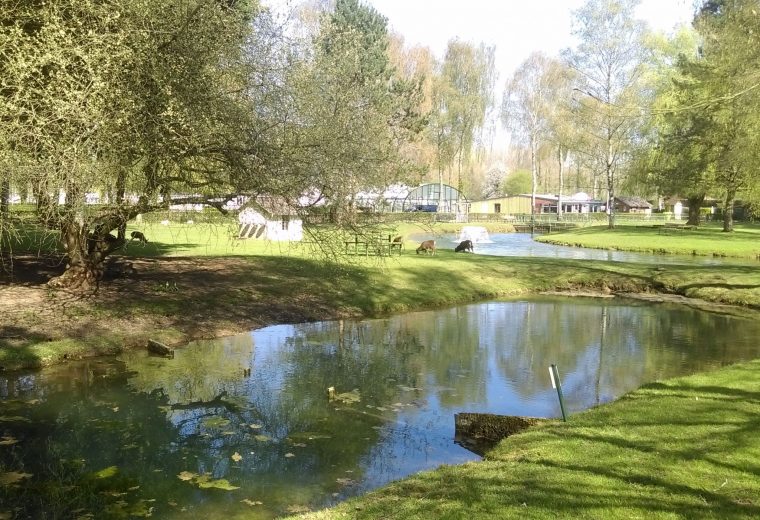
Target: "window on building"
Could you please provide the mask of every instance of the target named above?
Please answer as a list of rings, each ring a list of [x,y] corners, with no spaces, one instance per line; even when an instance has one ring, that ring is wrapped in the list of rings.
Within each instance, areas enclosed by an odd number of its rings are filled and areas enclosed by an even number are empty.
[[[288,230],[289,226],[289,220],[290,220],[289,216],[283,216],[282,219],[282,229],[284,230]]]
[[[494,212],[497,213],[501,213],[501,204],[499,203],[495,203],[494,206]]]

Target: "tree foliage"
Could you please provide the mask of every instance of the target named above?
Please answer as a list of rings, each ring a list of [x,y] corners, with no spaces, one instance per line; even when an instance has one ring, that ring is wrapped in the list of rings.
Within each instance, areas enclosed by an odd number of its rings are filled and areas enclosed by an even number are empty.
[[[193,193],[192,200],[206,201],[242,189],[252,189],[257,185],[255,142],[250,141],[250,106],[244,94],[243,46],[255,7],[242,2],[180,0],[171,5],[155,0],[130,0],[119,2],[96,0],[63,0],[59,2],[12,2],[3,10],[0,115],[0,153],[9,170],[14,171],[17,179],[31,185],[42,222],[60,231],[70,267],[56,283],[68,286],[93,286],[102,272],[103,259],[123,243],[123,230],[119,238],[110,234],[138,214],[169,205],[174,194]],[[114,198],[94,209],[84,203],[87,191],[113,191]],[[135,194],[136,200],[127,200],[125,193]]]
[[[578,94],[577,124],[586,133],[586,140],[581,151],[596,171],[603,173],[606,180],[609,226],[614,228],[614,203],[616,178],[629,158],[632,145],[636,138],[640,121],[642,65],[645,59],[645,48],[643,44],[645,25],[635,17],[634,11],[639,0],[590,0],[575,13],[575,23],[573,33],[579,40],[577,48],[565,51],[564,57],[568,65],[577,72],[575,89]]]
[[[724,231],[731,231],[734,201],[740,193],[749,201],[756,197],[757,167],[760,162],[760,79],[756,72],[760,59],[758,35],[760,24],[757,14],[760,6],[755,0],[706,1],[697,13],[694,24],[701,38],[699,53],[693,56],[682,56],[677,65],[672,87],[661,96],[667,102],[659,127],[657,164],[659,186],[668,192],[686,195],[697,207],[708,193],[719,194],[723,200]],[[690,220],[698,223],[698,213],[691,210]]]

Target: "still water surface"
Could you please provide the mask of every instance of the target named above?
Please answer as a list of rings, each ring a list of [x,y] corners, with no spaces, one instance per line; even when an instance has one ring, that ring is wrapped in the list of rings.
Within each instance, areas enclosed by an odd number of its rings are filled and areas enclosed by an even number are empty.
[[[16,480],[0,487],[0,512],[18,518],[99,518],[153,515],[159,518],[265,518],[325,506],[426,468],[479,458],[454,442],[453,414],[463,411],[554,417],[560,413],[548,376],[548,364],[559,365],[570,413],[607,402],[644,383],[758,357],[759,323],[678,306],[645,304],[631,301],[537,297],[477,304],[357,322],[329,322],[275,326],[232,337],[190,344],[168,360],[133,351],[117,358],[80,362],[32,373],[0,375],[0,481]],[[326,388],[334,386],[342,400],[328,401]]]

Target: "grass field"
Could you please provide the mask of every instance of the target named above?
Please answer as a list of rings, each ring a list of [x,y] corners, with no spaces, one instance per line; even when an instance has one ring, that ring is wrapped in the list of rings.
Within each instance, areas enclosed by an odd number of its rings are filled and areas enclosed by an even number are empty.
[[[760,258],[760,227],[753,225],[738,225],[733,233],[725,233],[715,224],[694,229],[685,228],[642,226],[622,226],[611,230],[604,226],[586,227],[560,233],[554,233],[539,237],[539,241],[556,244],[602,249],[611,249],[669,254],[676,254],[737,257],[756,259]]]

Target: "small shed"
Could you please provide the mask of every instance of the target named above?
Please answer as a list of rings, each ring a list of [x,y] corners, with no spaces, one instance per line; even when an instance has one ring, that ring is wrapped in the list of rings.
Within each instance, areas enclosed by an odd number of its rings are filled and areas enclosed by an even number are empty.
[[[253,199],[248,200],[238,216],[239,224],[238,238],[243,239],[255,238],[276,241],[300,241],[303,237],[303,223],[294,206],[281,197],[271,196],[259,196]]]
[[[630,213],[634,213],[651,214],[652,206],[648,201],[640,197],[615,197],[615,209],[617,212]]]

